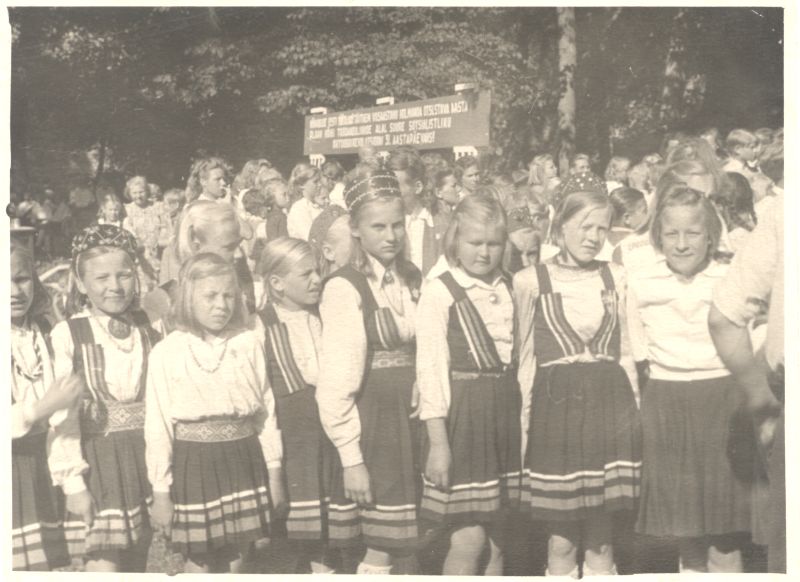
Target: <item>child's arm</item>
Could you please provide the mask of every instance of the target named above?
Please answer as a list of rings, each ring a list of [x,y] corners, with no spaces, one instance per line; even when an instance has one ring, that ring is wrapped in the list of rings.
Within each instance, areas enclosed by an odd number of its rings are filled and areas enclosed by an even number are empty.
[[[532,400],[533,385],[536,369],[536,361],[534,347],[534,322],[535,307],[538,296],[538,278],[534,267],[530,267],[518,272],[513,279],[513,287],[515,306],[517,335],[519,346],[518,378],[521,394],[521,403],[522,451],[525,450]]]
[[[149,480],[154,492],[169,493],[172,483],[172,460],[174,433],[172,418],[170,412],[169,376],[167,368],[169,356],[166,344],[158,344],[151,353],[148,362],[145,402],[145,425],[144,430],[146,449],[146,462]]]
[[[620,363],[629,379],[637,405],[640,405],[640,389],[637,370],[635,362],[645,360],[647,355],[643,355],[643,346],[644,336],[641,322],[639,318],[636,298],[627,296],[631,290],[627,286],[622,268],[612,266],[612,271],[615,276],[619,299],[618,307],[620,332]]]
[[[321,421],[326,433],[338,450],[344,468],[364,464],[360,446],[361,426],[355,399],[361,384],[366,360],[367,342],[358,292],[347,280],[337,277],[328,282],[323,293],[320,308],[320,315],[323,324],[319,379],[316,392]]]

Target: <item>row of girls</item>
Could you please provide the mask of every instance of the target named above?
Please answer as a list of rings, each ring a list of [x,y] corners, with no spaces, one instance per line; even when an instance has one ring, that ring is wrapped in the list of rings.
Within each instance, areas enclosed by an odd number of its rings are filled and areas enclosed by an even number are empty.
[[[234,206],[200,198],[183,209],[171,250],[178,271],[165,290],[163,318],[153,323],[139,306],[136,237],[112,224],[86,228],[73,240],[69,318],[50,330],[36,313],[41,293],[28,249],[12,247],[13,552],[15,569],[47,569],[79,555],[89,571],[142,571],[152,530],[159,531],[186,560],[186,572],[242,571],[255,546],[284,529],[297,544],[313,572],[341,571],[343,552],[357,552],[357,574],[382,574],[435,538],[448,541],[443,574],[503,574],[503,524],[516,513],[530,516],[548,535],[547,575],[616,574],[612,515],[638,509],[638,531],[680,539],[681,571],[741,571],[741,541],[751,529],[748,479],[737,472],[729,456],[728,427],[739,408],[738,392],[715,351],[706,322],[712,291],[726,269],[716,258],[723,225],[708,195],[715,190],[711,172],[694,165],[669,168],[659,182],[647,232],[626,250],[620,265],[599,260],[614,212],[603,181],[586,171],[564,181],[548,232],[557,254],[521,269],[510,279],[503,267],[511,223],[534,224],[526,207],[507,212],[493,195],[469,193],[454,205],[440,240],[441,256],[425,281],[415,262],[426,239],[409,219],[408,206],[426,188],[416,155],[406,149],[383,165],[362,162],[351,174],[341,194],[347,211],[327,210],[311,222],[309,241],[280,237],[264,245],[254,272],[268,292],[268,302],[257,311],[247,289],[248,266],[235,259],[244,228]],[[649,362],[649,379],[639,409],[640,370]],[[337,223],[351,232],[334,244],[328,236]]]

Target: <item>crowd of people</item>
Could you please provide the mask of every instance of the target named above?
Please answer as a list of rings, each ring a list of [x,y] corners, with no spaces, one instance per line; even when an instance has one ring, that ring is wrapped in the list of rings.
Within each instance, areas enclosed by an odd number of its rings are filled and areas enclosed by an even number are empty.
[[[212,156],[195,161],[185,188],[162,190],[142,175],[129,178],[122,192],[62,203],[50,188],[12,200],[11,295],[13,486],[13,567],[31,570],[58,568],[80,557],[87,571],[143,571],[154,531],[184,557],[186,572],[242,572],[275,538],[288,539],[308,572],[383,574],[437,542],[445,547],[438,571],[425,573],[502,575],[509,555],[507,525],[523,521],[548,536],[546,566],[530,575],[569,576],[616,574],[614,516],[632,515],[637,535],[676,541],[680,572],[742,572],[745,545],[767,546],[770,572],[785,570],[783,447],[783,143],[782,130],[731,130],[723,144],[714,128],[699,135],[669,134],[661,150],[637,160],[614,156],[599,176],[589,155],[576,154],[564,176],[550,154],[534,155],[528,166],[506,174],[472,155],[455,159],[405,148],[380,153],[364,150],[349,172],[337,161],[296,164],[287,180],[266,158],[249,160],[235,177],[226,161]],[[37,278],[37,256],[54,256],[69,250],[69,292],[63,297],[50,297]]]

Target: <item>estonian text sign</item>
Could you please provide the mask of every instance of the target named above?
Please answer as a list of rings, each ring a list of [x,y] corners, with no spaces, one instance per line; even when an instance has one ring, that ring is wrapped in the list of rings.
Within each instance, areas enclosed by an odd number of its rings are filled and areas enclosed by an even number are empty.
[[[407,145],[421,150],[465,146],[489,146],[490,92],[468,95],[456,95],[426,100],[305,117],[304,154],[351,154],[366,146],[381,149],[387,149]]]

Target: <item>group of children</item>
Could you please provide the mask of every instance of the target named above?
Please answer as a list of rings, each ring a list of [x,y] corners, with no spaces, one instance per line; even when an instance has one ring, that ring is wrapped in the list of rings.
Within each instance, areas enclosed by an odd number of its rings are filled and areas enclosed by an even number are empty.
[[[265,159],[249,166],[235,195],[227,186],[225,163],[213,158],[195,164],[188,205],[177,211],[173,236],[163,245],[149,218],[145,181],[130,181],[129,228],[110,215],[73,238],[68,318],[50,329],[40,309],[43,297],[29,247],[14,241],[11,251],[13,490],[13,568],[50,570],[82,556],[87,571],[143,571],[153,530],[185,557],[186,572],[240,572],[266,539],[287,536],[314,574],[346,570],[343,553],[356,554],[358,574],[384,574],[435,539],[447,539],[442,574],[503,575],[505,543],[503,529],[516,515],[529,516],[548,533],[546,575],[615,574],[613,515],[638,511],[637,532],[680,539],[680,571],[742,572],[741,550],[751,530],[752,465],[743,468],[729,452],[746,433],[729,429],[741,413],[741,395],[715,350],[707,323],[713,289],[725,276],[723,233],[731,230],[714,198],[722,191],[712,168],[677,160],[664,172],[648,205],[643,193],[628,187],[608,195],[606,182],[586,170],[562,180],[552,199],[520,198],[480,186],[474,160],[444,168],[404,148],[383,161],[365,160],[347,175],[298,164],[287,184]],[[289,228],[243,253],[242,244],[259,226]],[[140,271],[160,258],[158,299],[141,284]],[[555,176],[547,163],[534,185],[551,189]]]

